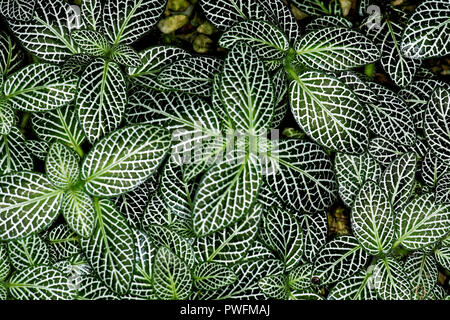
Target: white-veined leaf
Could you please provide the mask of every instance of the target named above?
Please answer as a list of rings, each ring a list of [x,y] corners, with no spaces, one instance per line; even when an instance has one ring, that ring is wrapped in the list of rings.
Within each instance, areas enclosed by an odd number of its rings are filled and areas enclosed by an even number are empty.
[[[437,248],[433,249],[434,256],[436,260],[439,264],[441,266],[447,270],[450,270],[450,240],[449,242],[447,237],[447,241],[442,241],[442,244]]]
[[[48,151],[50,148],[50,144],[44,141],[40,140],[25,140],[25,145],[27,149],[33,156],[42,161],[45,161]]]
[[[44,229],[52,223],[59,213],[62,191],[53,187],[44,175],[26,171],[8,174],[0,176],[0,187],[2,191],[0,195],[0,240],[11,240],[28,236]]]
[[[352,28],[352,23],[348,20],[339,16],[328,15],[324,16],[321,16],[316,18],[306,25],[305,29],[306,33],[326,28],[335,27],[348,28],[348,29]]]
[[[99,277],[111,290],[120,295],[125,294],[129,289],[131,283],[134,270],[135,248],[132,230],[127,224],[125,219],[117,210],[112,202],[105,199],[95,201],[96,226],[91,237],[87,239],[81,239],[81,245],[87,259]]]
[[[76,84],[78,80],[76,76],[64,79],[60,77],[60,69],[58,66],[42,63],[36,64],[31,64],[10,76],[5,82],[3,90],[10,107],[18,110],[35,112],[46,111],[60,107],[69,104],[75,98]]]
[[[380,166],[370,154],[366,153],[359,155],[351,155],[343,153],[336,153],[334,163],[334,168],[338,185],[339,195],[346,206],[351,207],[356,196],[362,186],[366,180],[370,179],[377,182],[381,175],[382,171]]]
[[[373,281],[374,287],[379,297],[384,300],[410,300],[412,297],[412,287],[409,279],[402,264],[391,257],[378,260],[374,268]]]
[[[218,263],[204,262],[194,267],[193,271],[193,279],[196,287],[203,290],[217,290],[225,286],[232,284],[237,278],[234,272],[229,268],[225,266]]]
[[[7,244],[5,243],[1,243],[0,246],[0,281],[3,281],[9,274],[11,270],[11,264],[8,255]]]
[[[126,0],[122,1],[112,0],[107,0],[104,5],[102,17],[104,30],[111,43],[116,44],[120,43],[131,44],[140,38],[152,29],[162,15],[166,6],[167,0]]]
[[[214,75],[219,72],[222,66],[222,61],[215,58],[203,56],[194,56],[182,60],[178,60],[167,66],[158,74],[157,81],[159,82],[164,86],[170,89],[196,95],[205,96],[209,97],[212,92],[212,87]]]
[[[57,260],[66,259],[71,257],[80,252],[79,236],[72,231],[66,224],[58,224],[48,232],[47,241],[49,245],[50,252],[53,260]]]
[[[76,184],[79,180],[80,172],[79,157],[73,150],[59,142],[55,142],[50,147],[46,160],[46,173],[49,180],[55,187],[65,189]]]
[[[163,90],[164,88],[157,80],[158,75],[163,69],[176,61],[188,58],[191,55],[183,49],[171,46],[153,46],[139,53],[142,64],[138,67],[132,67],[127,69],[129,78],[134,82],[139,85],[147,88],[159,90]]]
[[[286,276],[282,274],[277,275],[269,275],[263,278],[258,281],[258,285],[261,290],[267,298],[271,298],[281,300],[286,300],[290,293],[286,283]]]
[[[34,166],[33,159],[30,154],[26,147],[24,138],[22,134],[18,128],[12,127],[8,135],[4,135],[0,136],[0,171],[4,174],[17,171],[23,171],[32,170]]]
[[[69,35],[70,20],[73,13],[73,10],[67,2],[60,0],[54,0],[52,1],[36,1],[35,10],[32,19],[21,20],[9,20],[8,22],[11,29],[26,49],[39,58],[52,63],[61,63],[70,55],[78,53],[79,50]]]
[[[66,59],[64,61],[62,65],[60,70],[60,74],[62,78],[66,78],[74,76],[74,75],[80,77],[86,67],[96,58],[86,54],[80,53],[82,54],[77,54],[70,56]]]
[[[93,56],[98,56],[100,57],[106,55],[111,49],[110,44],[107,38],[101,33],[96,31],[90,30],[75,30],[71,32],[71,38],[76,42],[82,53],[84,53]]]
[[[272,248],[283,262],[287,271],[289,271],[300,263],[304,248],[303,231],[298,220],[288,212],[282,209],[273,207],[268,209],[268,211],[264,217],[263,221],[264,221],[263,225],[264,231],[267,236],[267,245]]]
[[[121,70],[117,64],[113,62],[108,62],[101,59],[96,59],[88,65],[84,71],[78,84],[76,100],[75,101],[80,121],[88,140],[92,143],[96,141],[104,135],[116,129],[121,124],[127,101],[126,82]]]
[[[267,171],[266,180],[271,190],[278,196],[279,200],[288,205],[294,210],[311,213],[323,210],[329,207],[336,197],[336,184],[331,162],[329,157],[323,149],[315,144],[297,139],[289,139],[280,142],[277,147],[277,150],[272,150],[271,159],[271,167]]]
[[[9,256],[11,263],[16,270],[21,270],[29,267],[41,265],[50,265],[50,254],[48,246],[40,236],[35,234],[25,238],[19,239],[12,241],[8,242],[8,248]]]
[[[450,163],[450,130],[449,126],[450,120],[450,88],[438,87],[431,96],[426,109],[424,117],[424,124],[423,126],[428,143],[433,151],[440,157]]]
[[[369,256],[362,248],[355,237],[351,236],[341,236],[332,240],[322,247],[318,253],[314,262],[313,275],[313,282],[317,278],[316,282],[320,282],[320,285],[325,285],[340,281],[354,274],[367,264]]]
[[[155,263],[153,269],[153,284],[155,292],[160,299],[167,300],[173,299],[178,300],[186,299],[190,295],[192,288],[192,277],[189,269],[186,264],[166,247],[160,247],[155,256]]]
[[[357,154],[361,153],[366,149],[368,141],[368,131],[365,113],[365,110],[353,92],[349,89],[339,80],[331,76],[321,72],[315,71],[310,71],[299,75],[296,80],[291,81],[290,92],[291,109],[296,120],[302,130],[315,141],[324,146],[333,150]]]
[[[450,170],[448,170],[446,174],[441,177],[437,182],[436,187],[436,201],[439,203],[445,204],[449,204],[450,206]]]
[[[267,20],[267,16],[263,8],[257,0],[201,0],[200,3],[201,8],[207,19],[209,21],[220,30],[225,30],[232,26],[237,22],[250,19]]]
[[[136,255],[135,264],[135,269],[129,293],[128,294],[135,297],[150,299],[154,294],[152,282],[152,267],[153,269],[155,251],[149,236],[144,232],[139,230],[133,229],[135,244]]]
[[[290,9],[283,0],[274,0],[270,1],[259,1],[259,3],[262,8],[270,21],[271,21],[281,29],[288,38],[288,39],[293,41],[298,38],[301,31],[299,26],[297,20]]]
[[[298,62],[310,68],[328,71],[336,71],[345,70],[361,66],[375,62],[379,58],[380,53],[377,47],[366,37],[357,31],[344,28],[330,27],[332,28],[323,28],[319,30],[308,33],[299,39],[295,44],[296,58]]]
[[[82,277],[80,282],[78,283],[78,287],[76,299],[79,300],[117,300],[120,298],[116,294],[109,289],[104,283],[94,276],[89,275]]]
[[[425,59],[427,58],[446,55],[450,53],[450,37],[447,36],[450,32],[450,6],[447,0],[429,0],[420,4],[415,10],[411,16],[404,31],[401,46],[404,56],[416,59]]]
[[[225,159],[209,169],[200,182],[194,199],[193,208],[193,229],[197,236],[204,236],[222,229],[232,224],[245,216],[252,207],[256,200],[261,183],[261,168],[257,157],[253,155],[246,157],[237,151],[234,155],[227,154]]]
[[[263,62],[260,60],[251,47],[244,43],[237,43],[230,52],[225,61],[222,75],[220,93],[223,103],[233,125],[240,133],[260,134],[262,130],[269,128],[271,120],[273,116],[275,99],[274,92],[272,86],[272,81],[269,74],[265,69]]]
[[[326,242],[328,233],[328,218],[326,212],[317,212],[313,215],[305,213],[299,216],[297,215],[301,227],[304,233],[304,243],[305,243],[302,261],[312,262],[320,249]]]
[[[81,16],[86,26],[90,29],[96,31],[101,31],[102,25],[102,0],[83,0],[81,4]]]
[[[376,293],[371,283],[371,279],[372,273],[368,271],[361,271],[352,276],[345,279],[337,283],[330,291],[328,296],[328,300],[376,300],[377,298]]]
[[[415,252],[407,258],[404,265],[404,269],[409,278],[412,288],[413,297],[419,300],[423,300],[431,295],[436,284],[438,280],[438,270],[436,262],[432,255],[428,255],[424,253],[419,252]]]
[[[11,130],[11,129],[14,125],[16,118],[15,120],[15,115],[14,111],[6,100],[0,100],[0,135],[7,135]],[[0,78],[0,89],[2,86],[1,79],[1,75]]]
[[[276,257],[274,253],[264,244],[260,241],[260,240],[256,239],[252,242],[250,249],[246,252],[244,259],[241,261],[248,261],[264,259],[276,259]]]
[[[6,76],[17,69],[22,63],[24,59],[24,55],[22,51],[12,37],[6,33],[2,32],[0,34],[0,74]],[[9,2],[8,0],[4,0],[5,2]]]
[[[376,137],[370,141],[368,151],[371,156],[379,163],[383,166],[388,166],[395,158],[399,156],[407,153],[412,150],[408,150],[408,147],[393,142],[380,137]]]
[[[149,178],[159,166],[163,160],[170,147],[170,136],[167,130],[149,125],[132,125],[115,131],[101,140],[95,145],[84,159],[81,169],[81,176],[85,182],[85,188],[88,193],[95,196],[114,196],[131,190]]]
[[[423,180],[428,186],[434,187],[441,176],[445,174],[450,168],[445,162],[446,161],[439,157],[432,151],[434,150],[429,150],[426,154],[421,163],[420,173]]]
[[[34,10],[35,4],[35,0],[30,1],[26,0],[0,0],[0,11],[3,16],[7,19],[12,20],[27,21],[32,17]]]
[[[312,263],[308,263],[299,266],[290,271],[287,279],[287,283],[290,289],[294,291],[302,291],[310,289],[312,285],[311,278],[312,280],[313,265]]]
[[[394,211],[389,197],[387,196],[386,191],[375,182],[368,180],[361,188],[354,201],[351,213],[351,223],[352,229],[361,246],[369,253],[373,255],[385,254],[389,252],[392,246],[395,234],[394,223]]]
[[[138,53],[131,46],[122,44],[120,44],[115,46],[111,49],[112,51],[110,54],[110,58],[117,63],[124,66],[131,67],[138,67],[142,64],[141,59]]]
[[[72,230],[82,237],[86,238],[91,236],[95,226],[95,214],[94,203],[90,195],[89,195],[82,190],[75,188],[71,188],[64,193],[61,206],[63,216]]]
[[[76,292],[71,280],[60,271],[50,266],[37,266],[24,269],[14,274],[8,281],[9,292],[14,299],[23,300],[69,300],[75,297]]]
[[[223,33],[217,45],[226,49],[230,49],[240,42],[244,42],[251,47],[253,52],[263,60],[279,60],[285,57],[289,49],[289,41],[282,31],[268,22],[257,20],[251,20],[238,23]]]
[[[330,15],[335,15],[339,16],[342,15],[342,10],[339,1],[319,0],[292,0],[292,3],[299,9],[303,12],[313,17],[317,16]]]
[[[341,71],[336,74],[337,78],[346,84],[353,92],[361,102],[370,104],[378,102],[378,97],[372,89],[369,84],[362,75],[353,71]]]
[[[68,106],[58,109],[43,113],[33,113],[32,118],[32,128],[39,138],[49,143],[57,141],[69,146],[74,149],[80,154],[83,154],[80,146],[86,139],[85,135],[82,129],[76,114],[71,106]]]
[[[386,194],[395,212],[397,212],[402,209],[410,198],[414,185],[417,161],[415,153],[408,153],[398,157],[392,161],[382,174],[379,181],[379,185]]]
[[[401,244],[405,249],[414,250],[422,248],[435,242],[447,234],[450,229],[450,205],[445,205],[436,203],[433,194],[425,194],[411,200],[396,217],[397,237],[396,244]]]
[[[243,219],[224,229],[207,236],[199,238],[197,238],[194,244],[199,255],[202,261],[221,263],[227,265],[232,265],[240,261],[246,256],[246,252],[250,249],[252,241],[255,239],[261,218],[262,212],[264,208],[260,204],[255,204],[252,209]]]

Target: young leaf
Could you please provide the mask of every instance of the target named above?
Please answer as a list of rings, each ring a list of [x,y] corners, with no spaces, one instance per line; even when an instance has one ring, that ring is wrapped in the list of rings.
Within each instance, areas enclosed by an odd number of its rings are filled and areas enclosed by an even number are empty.
[[[312,263],[308,263],[297,267],[290,271],[287,279],[287,283],[290,289],[294,291],[303,291],[311,288],[312,284],[311,279],[312,279],[313,265]]]
[[[400,244],[405,248],[411,250],[417,250],[433,243],[447,234],[450,227],[450,205],[441,205],[435,202],[433,194],[424,194],[410,201],[396,217],[397,239],[394,245]]]
[[[217,290],[232,283],[236,281],[237,278],[234,272],[229,268],[217,263],[205,262],[196,266],[193,271],[193,277],[195,285],[197,288],[205,290]]]
[[[278,26],[289,39],[293,41],[298,38],[301,31],[299,26],[297,20],[290,9],[283,0],[274,0],[272,1],[260,1],[259,3],[262,8],[267,16],[274,24]]]
[[[450,39],[448,35],[450,28],[450,8],[446,0],[429,0],[420,4],[415,10],[409,20],[403,34],[401,46],[404,56],[416,59],[423,59],[440,56],[444,56],[450,53]]]
[[[75,103],[77,108],[80,121],[88,140],[92,143],[96,141],[104,135],[116,129],[121,123],[127,101],[126,84],[125,79],[119,66],[113,62],[108,62],[101,59],[96,59],[85,69],[78,84],[78,90]]]
[[[123,1],[111,0],[107,0],[104,5],[103,10],[103,27],[110,42],[115,45],[119,43],[130,44],[134,42],[151,30],[163,13],[167,0],[127,0]]]
[[[72,77],[64,79],[60,78],[60,68],[54,65],[40,63],[29,65],[10,76],[5,82],[3,91],[10,107],[17,110],[36,112],[45,111],[55,109],[68,104],[75,98],[76,84],[78,80],[76,77]]]
[[[388,253],[391,249],[394,238],[394,212],[390,200],[386,194],[384,189],[369,179],[361,188],[355,199],[352,209],[351,218],[352,229],[361,246],[369,253],[373,255],[384,254]]]
[[[268,22],[257,20],[251,20],[238,23],[226,31],[219,40],[218,45],[224,48],[229,49],[233,48],[238,42],[244,42],[251,47],[253,52],[263,60],[279,60],[285,57],[289,49],[289,41],[285,35],[277,28]]]
[[[13,298],[20,300],[69,300],[74,298],[76,293],[75,289],[70,279],[60,271],[50,266],[37,266],[24,269],[14,274],[8,281],[9,292]]]
[[[129,289],[132,279],[134,268],[135,249],[132,230],[126,223],[126,221],[117,210],[111,201],[104,199],[95,201],[96,226],[91,237],[87,239],[81,239],[81,245],[86,257],[94,270],[103,282],[112,290],[120,295],[126,293]]]
[[[336,153],[335,157],[334,166],[336,174],[336,178],[338,183],[339,196],[348,207],[351,207],[356,196],[362,186],[366,180],[370,179],[377,182],[381,175],[382,171],[380,166],[370,154],[366,153],[359,155],[351,155],[343,153]]]
[[[310,68],[328,71],[334,71],[345,70],[361,66],[375,62],[379,58],[380,53],[376,46],[367,38],[358,32],[350,29],[333,27],[331,28],[323,28],[319,30],[308,33],[299,39],[295,44],[296,58],[298,62]]]
[[[155,292],[160,299],[167,300],[173,299],[176,300],[181,300],[185,299],[190,295],[192,288],[192,281],[190,271],[185,263],[168,249],[165,247],[160,247],[155,256],[155,262],[153,270],[153,284]]]
[[[29,267],[41,265],[50,265],[50,254],[49,249],[47,245],[41,237],[37,235],[32,235],[25,238],[17,239],[13,241],[8,242],[8,248],[9,256],[11,263],[16,270],[21,270]]]
[[[111,53],[110,55],[111,59],[121,65],[123,65],[129,67],[139,67],[141,64],[141,60],[139,55],[131,46],[122,44],[120,44],[115,46],[111,49]]]
[[[59,224],[49,231],[46,239],[49,244],[51,255],[56,260],[66,259],[71,257],[80,252],[79,237],[65,224]]]
[[[402,264],[391,257],[387,258],[381,259],[376,263],[374,270],[374,287],[379,297],[384,300],[408,300],[412,298],[412,287],[407,274]]]
[[[282,300],[286,300],[289,294],[289,290],[286,284],[286,277],[281,274],[279,275],[270,275],[263,278],[258,281],[259,287],[266,297],[276,299]]]
[[[48,179],[55,187],[63,189],[67,188],[76,184],[79,180],[80,173],[79,158],[77,154],[66,146],[58,142],[51,144],[46,160],[46,171]]]
[[[365,266],[368,261],[369,256],[362,248],[355,237],[349,236],[341,236],[332,240],[323,246],[317,255],[314,264],[313,277],[317,277],[320,282],[320,285],[324,285],[340,281],[354,274],[363,267]]]
[[[291,109],[295,118],[301,129],[309,136],[320,144],[333,150],[356,154],[362,153],[366,149],[368,142],[368,129],[364,110],[354,93],[350,90],[339,80],[322,72],[310,71],[297,76],[296,80],[293,80],[290,86],[290,93]]]
[[[94,56],[100,57],[105,55],[111,50],[110,45],[108,39],[101,33],[96,31],[90,30],[74,30],[71,34],[71,38],[76,42],[82,52],[89,55]]]
[[[360,271],[354,275],[344,280],[337,283],[330,291],[328,298],[330,300],[376,300],[377,296],[371,283],[371,279],[372,273],[370,272]]]
[[[61,205],[62,213],[67,223],[72,230],[82,237],[86,238],[92,235],[95,225],[95,214],[94,203],[91,197],[81,189],[69,189],[64,194]]]
[[[95,196],[114,196],[131,190],[149,178],[159,166],[166,155],[170,147],[170,135],[165,129],[147,125],[132,125],[113,132],[95,145],[84,159],[81,170],[81,177],[85,182],[85,188],[88,193]]]
[[[331,162],[328,156],[322,148],[315,144],[295,139],[289,139],[280,142],[277,150],[272,150],[271,158],[272,170],[267,170],[266,180],[270,188],[279,198],[282,202],[287,204],[293,209],[311,213],[323,210],[329,207],[336,197],[336,184]]]
[[[2,191],[0,194],[0,241],[11,240],[26,237],[32,234],[40,231],[49,226],[59,214],[60,202],[62,195],[62,190],[54,188],[44,175],[31,172],[18,172],[0,176],[0,187]]]

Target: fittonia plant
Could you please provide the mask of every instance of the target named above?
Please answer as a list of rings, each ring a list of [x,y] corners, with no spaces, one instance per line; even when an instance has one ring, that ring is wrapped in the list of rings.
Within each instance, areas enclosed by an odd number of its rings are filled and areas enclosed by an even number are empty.
[[[372,1],[361,1],[351,22],[338,1],[302,0],[291,1],[310,18],[298,21],[282,0],[202,0],[194,5],[220,31],[219,45],[226,50],[225,57],[193,54],[185,49],[154,42],[142,51],[136,43],[150,32],[165,12],[165,0],[78,0],[81,14],[77,21],[71,4],[62,0],[40,1],[0,0],[0,11],[10,31],[0,33],[0,298],[5,299],[317,299],[446,299],[448,288],[438,285],[438,274],[450,273],[450,84],[424,68],[424,60],[450,54],[450,4],[445,0],[423,0],[413,11]],[[329,230],[327,214],[337,207],[349,209],[351,233],[337,235]],[[385,73],[387,82],[373,77],[373,68]],[[366,17],[370,8],[378,8],[378,15]],[[286,123],[299,125],[286,131]],[[279,140],[279,129],[286,133]]]

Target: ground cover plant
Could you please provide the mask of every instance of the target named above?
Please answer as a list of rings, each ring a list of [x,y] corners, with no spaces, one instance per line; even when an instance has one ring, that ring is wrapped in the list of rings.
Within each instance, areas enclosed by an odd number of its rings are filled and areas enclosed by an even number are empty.
[[[118,0],[46,1],[0,0],[2,23],[0,49],[0,299],[184,299],[449,300],[450,252],[450,83],[448,79],[450,44],[450,3],[446,0],[403,1],[249,0]]]

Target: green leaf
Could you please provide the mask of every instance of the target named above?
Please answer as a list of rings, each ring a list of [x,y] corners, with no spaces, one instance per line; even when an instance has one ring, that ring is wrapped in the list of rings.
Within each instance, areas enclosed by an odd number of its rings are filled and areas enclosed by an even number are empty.
[[[371,156],[379,163],[383,166],[388,166],[395,158],[399,156],[407,153],[411,151],[405,146],[393,142],[380,137],[378,137],[371,140],[369,144],[369,148],[368,151]]]
[[[22,51],[12,37],[6,33],[2,32],[0,34],[0,74],[6,76],[17,69],[22,63],[24,59],[24,55]],[[10,1],[5,0],[6,3]],[[0,10],[0,11],[4,12],[6,11]]]
[[[0,246],[0,281],[2,281],[7,278],[11,270],[11,265],[8,254],[7,245],[8,244],[1,243]]]
[[[424,194],[410,201],[396,217],[397,239],[395,245],[401,244],[405,249],[414,250],[422,248],[434,243],[448,233],[450,226],[450,205],[441,205],[435,202],[433,194]]]
[[[20,0],[0,0],[0,11],[5,18],[10,20],[14,20],[25,21],[30,19],[32,15],[34,10],[35,3],[34,1]]]
[[[221,97],[226,110],[235,128],[243,133],[260,134],[262,130],[269,128],[273,115],[275,99],[271,79],[269,73],[265,70],[264,65],[259,59],[251,47],[244,43],[238,43],[233,48],[228,55],[225,61],[221,82]]]
[[[20,300],[69,300],[75,297],[76,292],[71,280],[60,271],[50,266],[37,266],[27,268],[16,273],[9,279],[8,284],[9,292],[13,298]]]
[[[266,180],[270,188],[278,197],[284,203],[285,203],[294,210],[312,213],[326,209],[333,203],[336,195],[336,184],[331,162],[328,156],[322,148],[315,144],[297,139],[289,139],[280,141],[276,150],[272,150],[272,154],[270,155],[271,167],[267,169]]]
[[[385,191],[394,210],[397,212],[402,209],[410,198],[414,185],[417,161],[415,153],[408,153],[398,157],[393,161],[391,163],[381,175],[379,183],[381,189]]]
[[[67,190],[64,194],[61,206],[63,216],[70,228],[82,237],[86,238],[91,236],[94,230],[95,224],[95,214],[94,203],[90,195],[89,195],[82,190],[75,188]]]
[[[353,71],[341,71],[336,74],[337,78],[347,85],[353,92],[362,103],[372,104],[377,102],[379,98],[378,97],[370,86],[370,83],[365,79],[363,75],[360,74]]]
[[[237,22],[250,19],[266,20],[266,14],[262,6],[258,1],[252,0],[218,0],[216,1],[200,0],[200,6],[206,17],[215,27],[222,31],[231,27]]]
[[[177,47],[167,46],[154,46],[144,50],[139,53],[142,64],[137,67],[131,67],[127,69],[129,77],[133,82],[139,85],[150,89],[163,90],[164,88],[157,80],[158,75],[162,70],[176,61],[188,58],[191,55],[183,49]]]
[[[46,160],[46,173],[49,180],[55,187],[65,189],[76,184],[79,180],[80,170],[78,155],[68,147],[58,142],[54,142],[50,147]]]
[[[369,256],[362,248],[355,237],[351,236],[339,236],[329,242],[321,248],[317,255],[314,263],[313,276],[317,278],[321,285],[324,285],[340,281],[354,274],[367,264]]]
[[[341,81],[324,73],[313,71],[309,71],[302,74],[292,81],[290,87],[290,95],[291,109],[296,120],[302,130],[314,140],[323,146],[332,150],[355,154],[361,153],[366,149],[368,141],[368,129],[364,109],[353,92],[346,87]]]
[[[131,283],[134,270],[135,248],[132,231],[122,216],[117,210],[112,202],[105,199],[95,201],[96,226],[92,235],[89,239],[81,239],[81,245],[88,261],[101,280],[106,284],[108,288],[120,295],[125,294],[129,289]]]
[[[258,229],[263,209],[262,205],[256,204],[243,219],[224,229],[207,236],[199,238],[197,238],[194,244],[202,261],[222,263],[228,266],[235,264],[244,258],[257,234]]]
[[[292,0],[292,3],[299,9],[303,12],[313,17],[317,16],[330,15],[335,15],[339,16],[342,15],[342,10],[339,1],[317,0]],[[325,5],[328,4],[328,6]]]
[[[204,262],[194,267],[193,271],[193,276],[194,282],[196,287],[203,290],[217,290],[223,287],[233,283],[237,280],[235,273],[229,268],[220,264],[216,263],[208,262]]]
[[[387,195],[385,189],[369,179],[361,188],[355,199],[351,213],[351,221],[352,229],[361,246],[369,253],[373,255],[385,254],[389,252],[392,246],[394,238],[394,211],[390,199]]]
[[[32,18],[23,20],[9,20],[8,23],[11,29],[22,44],[28,51],[42,60],[57,64],[61,63],[70,55],[78,53],[78,49],[73,41],[70,37],[69,23],[71,8],[69,4],[61,0],[55,0],[53,1],[36,1]]]
[[[119,2],[115,0],[107,0],[104,5],[102,17],[103,23],[103,27],[110,42],[114,44],[122,43],[131,44],[140,38],[152,29],[162,15],[164,11],[167,1],[165,0],[127,0]]]
[[[16,270],[21,270],[30,267],[41,265],[50,265],[50,254],[49,249],[47,245],[41,237],[37,235],[32,235],[25,238],[19,239],[12,241],[8,242],[8,248],[9,256],[11,263]]]
[[[295,44],[296,58],[298,62],[310,68],[328,71],[334,71],[345,70],[358,67],[375,62],[379,58],[380,53],[376,46],[367,38],[359,32],[345,28],[333,27],[329,28],[323,28],[319,30],[308,33],[299,39]]]
[[[448,36],[450,29],[450,9],[446,0],[430,0],[422,3],[415,9],[408,22],[403,34],[401,46],[403,53],[406,57],[417,59],[423,59],[440,56],[444,56],[450,53],[450,39]]]
[[[374,287],[379,297],[384,300],[410,300],[412,297],[412,287],[407,274],[402,264],[391,257],[390,258],[380,259],[376,264],[374,270]]]
[[[66,78],[71,77],[75,75],[79,77],[83,72],[86,67],[96,58],[94,57],[83,53],[81,54],[76,54],[69,57],[64,61],[61,67],[60,74],[62,78]]]
[[[76,77],[72,77],[64,79],[60,78],[60,69],[58,66],[41,63],[29,65],[10,76],[5,82],[3,91],[10,107],[14,109],[25,111],[38,112],[52,110],[68,104],[75,98],[76,84],[78,80]]]
[[[16,119],[15,118],[15,114],[13,110],[9,105],[8,101],[2,100],[0,100],[0,134],[3,135],[8,135],[11,130],[11,129],[14,125]],[[1,81],[0,79],[0,87],[2,86]]]
[[[268,20],[272,21],[275,25],[279,27],[288,38],[293,40],[297,38],[301,31],[299,26],[297,20],[290,9],[283,0],[274,0],[272,1],[260,1],[259,4],[263,9],[268,18]]]
[[[424,117],[424,129],[427,140],[432,150],[440,157],[444,160],[450,161],[450,131],[447,124],[450,122],[450,111],[448,107],[450,103],[450,88],[438,87],[430,97]]]
[[[370,154],[366,153],[359,155],[351,155],[343,153],[337,153],[335,157],[334,164],[338,185],[339,195],[346,206],[351,207],[357,194],[364,183],[364,182],[370,179],[377,182],[381,175],[382,171],[380,166]]]
[[[75,30],[71,32],[71,37],[77,44],[82,52],[92,56],[96,56],[100,57],[105,55],[111,50],[110,45],[108,39],[101,33],[96,31],[90,30]]]
[[[287,271],[299,264],[302,256],[304,247],[303,232],[298,220],[288,212],[279,208],[273,207],[269,209],[264,218],[264,231],[267,235],[267,243],[277,254],[283,262]]]
[[[259,288],[260,288],[266,297],[281,300],[286,300],[289,294],[289,290],[286,284],[286,277],[281,274],[279,275],[270,275],[263,278],[258,281]]]
[[[101,59],[96,59],[88,65],[84,71],[78,84],[78,90],[75,103],[77,108],[80,121],[88,140],[92,143],[96,141],[104,135],[116,129],[121,124],[127,101],[126,82],[121,70],[117,64],[113,62],[108,62]]]
[[[413,254],[408,256],[407,260],[405,262],[404,268],[405,272],[408,276],[412,287],[412,291],[414,298],[419,300],[423,300],[432,295],[433,290],[438,280],[438,270],[436,262],[433,256],[429,255],[420,252],[416,252]]]
[[[446,204],[450,204],[450,171],[449,171],[438,180],[436,186],[436,201],[439,203]]]
[[[136,255],[135,264],[135,269],[129,293],[131,296],[149,299],[154,295],[154,291],[152,281],[152,267],[153,269],[155,251],[149,236],[143,231],[133,229]]]
[[[87,276],[83,277],[78,285],[77,296],[77,300],[117,300],[120,298],[106,286],[97,278],[94,276]]]
[[[436,184],[440,178],[440,177],[444,175],[448,169],[448,167],[444,160],[436,155],[433,150],[429,150],[426,154],[422,161],[421,166],[419,171],[423,181],[428,185],[432,187],[436,186]]]
[[[39,138],[49,143],[56,141],[58,141],[74,149],[82,156],[83,152],[80,146],[86,139],[85,135],[81,127],[78,119],[71,105],[58,109],[43,113],[33,113],[31,118],[32,122],[32,128]]]
[[[52,223],[59,213],[60,202],[62,195],[62,191],[54,188],[43,174],[28,172],[16,172],[18,173],[7,174],[0,177],[0,187],[2,191],[0,194],[0,240],[4,241],[13,239],[26,237],[32,234],[40,231],[46,228]]]
[[[72,231],[66,224],[58,224],[48,232],[47,241],[49,243],[49,247],[53,260],[57,260],[66,259],[71,257],[78,253],[81,249],[79,243],[79,236]]]
[[[211,95],[214,75],[219,72],[222,66],[222,61],[215,58],[203,56],[196,56],[184,59],[178,60],[167,66],[158,74],[157,81],[159,82],[164,86],[172,90],[179,91],[195,95],[198,95],[207,97]]]
[[[261,183],[261,169],[257,158],[252,155],[244,158],[238,151],[237,154],[229,155],[225,159],[214,166],[202,177],[194,199],[193,216],[193,228],[197,236],[204,236],[220,230],[234,223],[246,215],[256,200]]]
[[[159,166],[165,157],[170,147],[170,135],[165,129],[147,125],[133,125],[115,131],[98,142],[84,159],[81,170],[81,176],[85,182],[85,188],[88,193],[95,196],[114,196],[131,190],[143,182],[152,175]]]
[[[101,23],[102,21],[102,4],[101,0],[83,0],[81,4],[81,15],[85,25],[90,29],[96,31],[100,31],[102,27]]]
[[[192,278],[189,270],[186,264],[166,247],[161,247],[157,252],[155,258],[155,263],[153,269],[153,283],[156,294],[160,299],[167,300],[173,299],[176,300],[181,300],[185,299],[190,295],[192,288]]]
[[[330,291],[328,296],[328,300],[377,300],[376,292],[374,290],[372,282],[372,272],[368,270],[369,271],[361,271],[354,275],[337,283]]]
[[[33,156],[42,161],[45,161],[50,146],[51,145],[46,142],[41,140],[26,140],[25,143],[26,148],[31,154]]]
[[[296,291],[294,290],[303,291],[309,289],[312,285],[311,278],[312,280],[313,265],[312,263],[309,263],[298,266],[290,271],[287,279],[287,283],[290,289]]]
[[[300,220],[299,221],[300,225],[304,233],[304,241],[305,245],[303,254],[302,261],[312,262],[320,249],[326,242],[328,233],[328,218],[326,212],[317,212],[312,215],[306,213],[296,217]]]
[[[111,49],[112,51],[110,55],[111,59],[121,65],[123,65],[129,67],[139,67],[141,64],[141,59],[139,55],[131,46],[127,45],[120,44],[115,46]]]
[[[434,249],[434,256],[436,260],[439,264],[440,265],[447,270],[450,270],[450,240],[449,242],[447,237],[447,241],[442,241],[441,245]]]
[[[251,47],[254,53],[262,59],[267,60],[279,60],[285,57],[289,49],[289,41],[282,31],[268,22],[255,20],[250,20],[238,23],[226,31],[219,39],[218,45],[226,49],[230,49],[240,42],[244,42]]]
[[[4,174],[17,171],[21,171],[32,170],[34,166],[33,159],[30,154],[26,147],[24,138],[20,130],[15,127],[12,127],[8,135],[4,135],[0,136],[0,171]]]
[[[342,17],[329,15],[330,16],[321,16],[316,18],[306,25],[305,29],[306,33],[308,33],[312,31],[320,30],[326,28],[335,27],[348,28],[348,29],[352,28],[352,23],[346,19]]]

